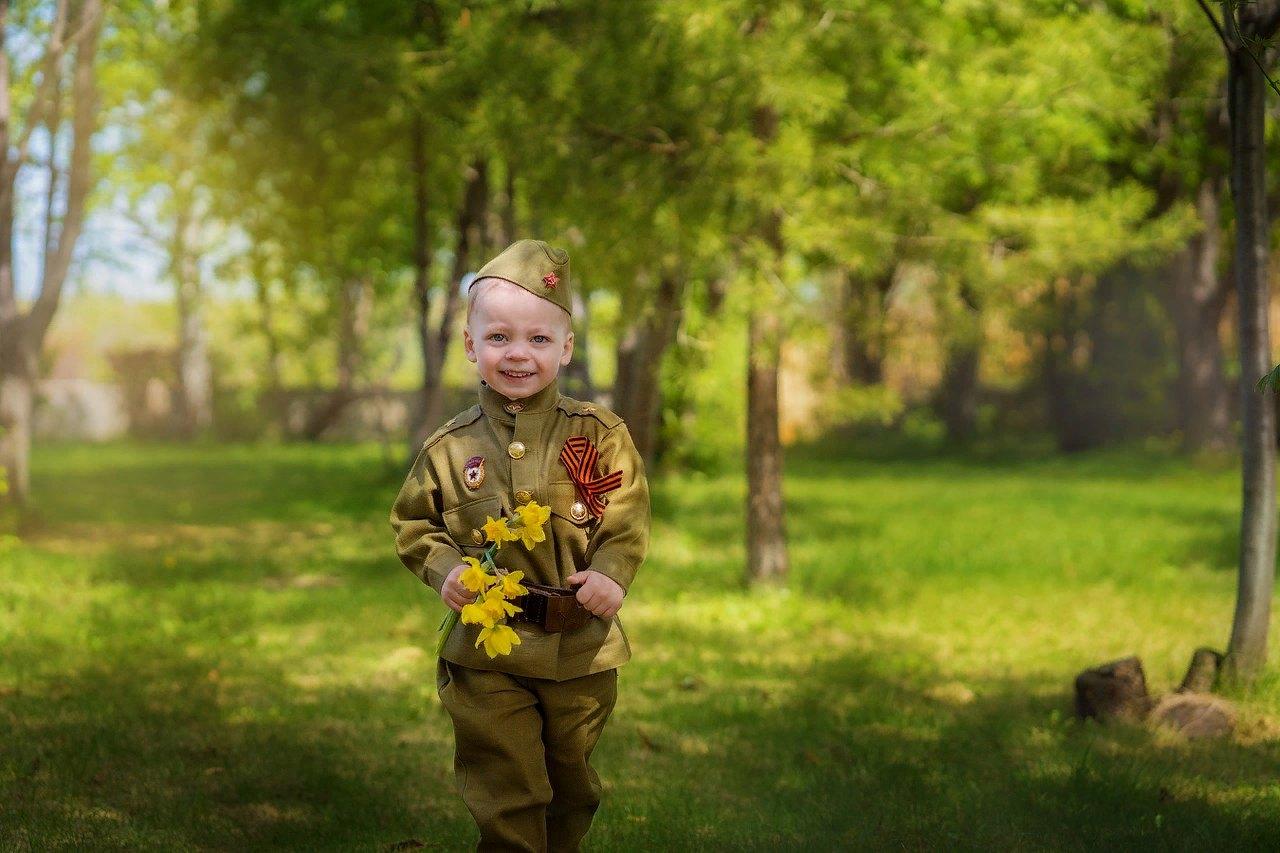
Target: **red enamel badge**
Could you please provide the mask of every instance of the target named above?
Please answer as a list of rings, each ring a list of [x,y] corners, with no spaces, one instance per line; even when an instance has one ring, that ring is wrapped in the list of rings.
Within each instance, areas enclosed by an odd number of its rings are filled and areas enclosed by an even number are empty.
[[[552,272],[544,276],[542,279],[548,289],[554,289],[560,280],[556,273]]]
[[[484,460],[482,456],[473,456],[465,463],[463,471],[464,482],[468,489],[475,490],[479,488],[483,482],[485,477]]]

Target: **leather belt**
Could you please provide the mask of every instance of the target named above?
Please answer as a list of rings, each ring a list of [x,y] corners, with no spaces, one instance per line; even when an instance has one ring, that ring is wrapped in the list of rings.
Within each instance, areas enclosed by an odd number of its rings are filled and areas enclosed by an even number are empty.
[[[593,615],[576,599],[576,590],[522,581],[529,593],[513,598],[511,602],[523,610],[509,618],[513,620],[532,623],[549,632],[571,631],[586,625]]]

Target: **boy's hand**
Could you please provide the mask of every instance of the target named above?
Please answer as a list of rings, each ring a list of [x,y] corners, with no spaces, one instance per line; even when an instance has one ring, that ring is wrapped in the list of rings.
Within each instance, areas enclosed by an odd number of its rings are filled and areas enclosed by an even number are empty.
[[[459,613],[464,605],[472,603],[476,599],[476,594],[471,592],[459,582],[458,578],[467,568],[467,564],[459,564],[452,569],[446,578],[442,586],[441,597],[448,606]]]
[[[606,575],[589,569],[569,576],[566,580],[567,584],[582,583],[576,592],[576,599],[593,614],[602,618],[609,618],[616,614],[621,607],[624,595],[623,588]]]

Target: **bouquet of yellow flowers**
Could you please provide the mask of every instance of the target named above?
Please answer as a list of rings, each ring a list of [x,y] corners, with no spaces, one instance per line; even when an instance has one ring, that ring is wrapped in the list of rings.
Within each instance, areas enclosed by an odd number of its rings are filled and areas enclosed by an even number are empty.
[[[481,558],[462,557],[468,567],[458,578],[464,587],[477,595],[476,601],[463,607],[460,614],[450,608],[441,624],[436,653],[438,657],[456,622],[482,625],[475,644],[478,649],[483,643],[486,654],[491,658],[510,653],[513,647],[521,642],[519,636],[505,621],[522,610],[510,601],[529,592],[520,582],[524,576],[522,571],[508,572],[497,567],[493,560],[503,543],[519,541],[528,549],[545,540],[543,526],[550,518],[550,509],[531,501],[517,508],[515,517],[497,519],[487,516],[483,529],[489,546]]]

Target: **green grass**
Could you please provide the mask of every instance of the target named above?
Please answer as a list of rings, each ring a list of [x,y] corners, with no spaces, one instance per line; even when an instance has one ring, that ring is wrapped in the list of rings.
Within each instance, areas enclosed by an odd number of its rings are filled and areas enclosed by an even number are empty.
[[[592,849],[1220,849],[1280,846],[1280,679],[1270,675],[1241,693],[1242,724],[1229,741],[1193,742],[1136,727],[1081,724],[1071,718],[1071,680],[1081,668],[1133,652],[1142,655],[1153,692],[1173,689],[1197,644],[1223,645],[1232,612],[1239,482],[1235,467],[1138,449],[1064,458],[1023,451],[968,458],[920,449],[800,447],[787,460],[792,576],[788,589],[743,590],[742,478],[666,478],[655,482],[652,550],[622,613],[636,656],[621,672],[619,703],[595,757],[607,794],[587,844]],[[35,456],[33,510],[17,539],[0,543],[0,848],[379,849],[412,837],[435,849],[468,850],[474,829],[452,783],[450,724],[435,695],[431,642],[443,605],[395,560],[386,513],[403,474],[374,447],[43,447]]]

